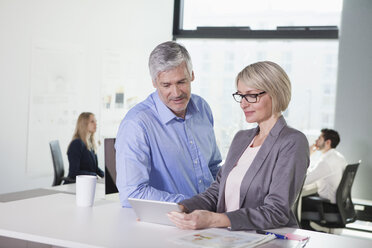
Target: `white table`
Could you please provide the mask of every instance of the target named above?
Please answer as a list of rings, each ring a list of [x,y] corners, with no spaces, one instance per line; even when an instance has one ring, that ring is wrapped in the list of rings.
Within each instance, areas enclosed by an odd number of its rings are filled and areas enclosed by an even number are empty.
[[[118,201],[96,199],[93,208],[83,208],[75,206],[75,196],[71,194],[60,193],[16,201],[6,202],[0,205],[0,236],[63,247],[95,248],[102,247],[186,247],[175,244],[170,238],[184,235],[194,231],[180,230],[174,227],[140,222],[136,222],[136,217],[132,209],[122,208]],[[295,232],[294,233],[311,237],[306,247],[372,247],[372,242],[367,240],[351,238],[290,228],[282,228],[273,230],[279,233]],[[297,241],[275,240],[261,247],[296,247]]]

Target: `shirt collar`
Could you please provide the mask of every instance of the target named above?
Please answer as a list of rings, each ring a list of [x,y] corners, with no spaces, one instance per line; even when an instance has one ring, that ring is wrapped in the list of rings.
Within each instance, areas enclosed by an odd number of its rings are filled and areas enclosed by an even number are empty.
[[[154,101],[156,109],[158,113],[160,119],[163,124],[167,124],[169,122],[174,119],[179,120],[183,120],[182,118],[178,117],[163,103],[158,94],[157,90],[151,94]],[[192,96],[187,106],[187,110],[186,112],[185,119],[188,119],[192,117],[192,115],[199,111],[199,109],[194,102]]]

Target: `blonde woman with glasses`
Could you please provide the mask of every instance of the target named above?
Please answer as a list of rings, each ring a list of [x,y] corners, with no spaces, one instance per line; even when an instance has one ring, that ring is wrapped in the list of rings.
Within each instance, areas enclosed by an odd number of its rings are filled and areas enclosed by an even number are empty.
[[[257,128],[239,131],[234,137],[224,164],[219,171],[215,182],[204,192],[179,203],[185,213],[171,212],[168,216],[180,229],[199,229],[213,227],[229,227],[233,230],[259,230],[283,227],[299,227],[291,208],[301,190],[309,162],[309,155],[308,142],[304,134],[297,130],[288,126],[281,112],[286,110],[291,98],[291,86],[288,76],[280,66],[272,62],[266,61],[252,64],[243,69],[237,76],[236,81],[237,92],[233,94],[234,99],[239,103],[248,123],[258,123]]]

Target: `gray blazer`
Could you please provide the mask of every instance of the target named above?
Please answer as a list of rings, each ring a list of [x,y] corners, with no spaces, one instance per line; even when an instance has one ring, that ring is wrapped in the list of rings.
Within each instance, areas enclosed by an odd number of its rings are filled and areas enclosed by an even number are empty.
[[[309,163],[309,147],[307,139],[303,133],[287,126],[286,122],[283,117],[280,117],[265,140],[244,177],[240,189],[240,209],[232,212],[226,212],[225,201],[225,186],[227,178],[230,172],[237,163],[239,159],[248,146],[259,131],[259,127],[248,130],[240,131],[235,135],[226,158],[225,163],[219,171],[216,180],[206,191],[191,198],[180,202],[180,204],[184,205],[190,212],[196,209],[202,209],[220,213],[225,212],[231,223],[231,230],[266,229],[284,227],[297,227],[297,222],[294,214],[291,208],[301,190]]]

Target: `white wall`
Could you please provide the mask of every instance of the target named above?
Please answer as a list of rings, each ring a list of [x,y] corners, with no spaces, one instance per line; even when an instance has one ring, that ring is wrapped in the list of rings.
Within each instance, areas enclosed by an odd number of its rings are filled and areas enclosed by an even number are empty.
[[[358,198],[372,200],[372,135],[372,112],[371,108],[372,104],[372,51],[371,47],[372,43],[372,1],[368,0],[344,0],[342,18],[339,49],[338,82],[336,106],[335,129],[340,132],[341,140],[340,144],[338,148],[345,156],[349,163],[357,162],[358,160],[362,160],[354,182],[352,194],[353,198]]]
[[[152,90],[147,68],[147,58],[154,46],[163,41],[171,39],[173,8],[173,0],[158,0],[154,1],[138,0],[66,0],[62,1],[52,0],[0,0],[0,172],[0,193],[3,193],[51,185],[53,172],[48,144],[43,147],[38,155],[49,159],[48,163],[27,165],[28,139],[29,130],[30,90],[33,58],[32,53],[34,46],[40,41],[47,41],[48,43],[83,48],[85,56],[83,88],[85,92],[79,93],[78,111],[90,111],[95,112],[100,125],[102,112],[100,98],[104,79],[102,65],[105,51],[110,50],[118,51],[123,55],[120,78],[126,88],[126,96],[133,96],[137,94],[144,96]],[[370,108],[372,104],[371,96],[372,88],[372,51],[370,47],[372,43],[372,0],[344,0],[340,39],[339,65],[335,129],[339,131],[342,139],[339,149],[346,157],[349,162],[363,161],[356,178],[352,196],[372,200],[371,190],[372,162],[371,154],[372,148],[372,116]],[[68,135],[60,138],[63,154],[72,133],[73,124],[69,123],[66,127]],[[26,169],[30,167],[34,168],[41,167],[49,173],[31,173]],[[125,114],[118,111],[118,115]],[[45,137],[51,139],[56,137]]]
[[[42,140],[60,139],[62,151],[64,155],[74,127],[74,121],[70,120],[56,128],[52,136],[53,126],[38,130],[36,124],[29,121],[34,119],[34,99],[31,87],[48,81],[37,77],[44,71],[43,66],[48,67],[48,63],[38,63],[38,53],[42,53],[44,48],[58,50],[58,56],[65,60],[71,57],[71,63],[64,65],[77,80],[69,82],[76,90],[74,98],[67,103],[72,104],[75,112],[69,114],[70,119],[72,114],[78,114],[83,111],[90,111],[96,114],[99,124],[103,124],[101,120],[102,108],[102,92],[112,79],[117,86],[123,84],[126,97],[137,96],[143,97],[153,90],[147,67],[148,55],[156,45],[172,38],[173,0],[158,0],[154,1],[140,0],[31,0],[0,0],[0,112],[1,116],[0,133],[0,193],[4,193],[51,185],[53,178],[52,160],[47,142],[42,142],[43,146],[33,150],[33,144],[37,144],[38,137]],[[105,70],[110,62],[107,57],[111,50],[120,55],[120,61],[115,78],[111,78]],[[116,112],[120,120],[124,115],[124,109]],[[31,132],[35,136],[30,144],[29,136]],[[115,129],[103,135],[112,135]],[[98,137],[103,128],[99,126]],[[60,130],[63,125],[67,128]],[[28,160],[31,156],[35,160]],[[59,94],[57,89],[54,94]],[[61,104],[56,106],[65,107]],[[69,80],[67,76],[64,80]]]

